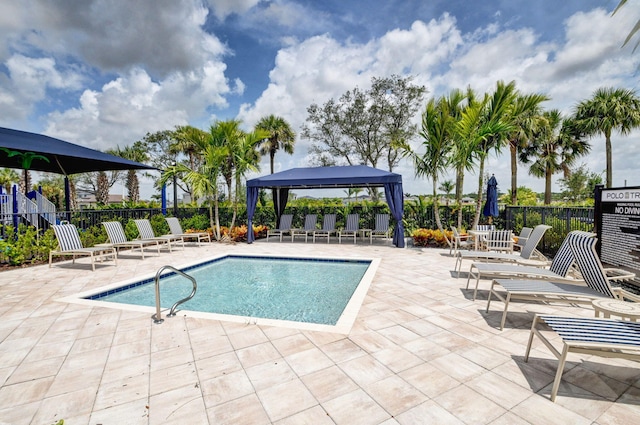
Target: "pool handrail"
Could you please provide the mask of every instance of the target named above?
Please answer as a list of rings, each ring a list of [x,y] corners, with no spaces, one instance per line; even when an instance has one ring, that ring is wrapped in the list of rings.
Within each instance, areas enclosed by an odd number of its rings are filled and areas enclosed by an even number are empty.
[[[177,306],[193,298],[195,295],[197,288],[197,284],[195,278],[174,267],[169,265],[165,265],[158,270],[155,277],[155,285],[156,307],[156,313],[151,316],[154,321],[154,323],[159,324],[165,320],[161,318],[160,293],[160,274],[166,269],[170,269],[174,272],[192,281],[193,287],[191,294],[185,298],[176,302],[171,308],[167,317],[172,317],[176,315],[175,311]]]

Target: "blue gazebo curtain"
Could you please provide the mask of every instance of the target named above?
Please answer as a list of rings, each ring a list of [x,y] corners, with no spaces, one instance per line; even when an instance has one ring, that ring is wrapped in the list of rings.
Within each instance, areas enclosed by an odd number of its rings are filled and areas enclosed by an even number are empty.
[[[404,205],[403,204],[403,189],[401,183],[385,183],[384,187],[385,189],[385,197],[391,213],[396,223],[393,235],[393,244],[399,248],[404,248],[405,245],[404,240],[404,227],[402,222]]]

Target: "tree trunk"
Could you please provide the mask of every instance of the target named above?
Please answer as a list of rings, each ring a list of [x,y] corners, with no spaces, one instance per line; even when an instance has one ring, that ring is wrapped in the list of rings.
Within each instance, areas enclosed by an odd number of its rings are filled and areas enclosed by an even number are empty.
[[[458,167],[456,171],[456,203],[458,206],[458,210],[457,225],[458,229],[462,228],[463,211],[462,210],[462,201],[464,178],[464,170],[462,167]]]
[[[437,179],[435,176],[432,178],[433,186],[433,196],[434,215],[436,223],[438,229],[443,235],[447,244],[451,246],[452,241],[449,240],[443,228],[442,223],[440,217],[439,208],[439,204],[437,195],[436,190],[437,183]]]
[[[545,172],[545,193],[544,204],[548,206],[551,202],[551,192],[552,174],[551,170],[548,166]]]
[[[606,188],[612,188],[612,156],[611,135],[610,131],[605,134],[606,159]]]
[[[511,205],[516,206],[518,202],[517,199],[517,148],[515,144],[510,142],[511,166]]]
[[[478,177],[479,186],[477,194],[476,208],[474,220],[472,227],[472,230],[476,228],[479,222],[482,208],[482,195],[484,187],[483,180],[485,160],[484,156],[480,157],[479,170],[479,179]]]

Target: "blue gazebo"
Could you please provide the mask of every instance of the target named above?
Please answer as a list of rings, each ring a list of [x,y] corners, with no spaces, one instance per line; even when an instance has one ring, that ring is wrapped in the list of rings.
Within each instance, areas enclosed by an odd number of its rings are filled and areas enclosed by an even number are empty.
[[[404,248],[404,228],[402,222],[404,205],[403,200],[402,175],[366,166],[344,166],[297,168],[253,179],[247,181],[247,205],[248,229],[252,229],[252,223],[258,198],[259,188],[272,188],[274,195],[274,206],[278,223],[286,206],[290,189],[320,189],[376,187],[384,187],[386,200],[396,225],[393,236],[393,244],[400,248]],[[249,231],[247,237],[248,243],[252,243],[254,239],[253,231]]]

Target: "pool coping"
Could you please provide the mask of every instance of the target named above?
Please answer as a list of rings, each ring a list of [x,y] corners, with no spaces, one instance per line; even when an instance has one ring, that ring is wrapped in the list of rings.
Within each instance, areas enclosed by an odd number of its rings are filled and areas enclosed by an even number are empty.
[[[285,256],[258,254],[241,254],[242,257],[308,259],[346,261],[370,261],[369,265],[335,325],[331,325],[243,316],[178,309],[177,315],[252,325],[280,327],[309,331],[328,332],[343,334],[349,334],[382,259],[378,258],[319,256],[299,255],[289,255]],[[155,307],[143,306],[85,299],[91,296],[138,282],[155,278],[156,272],[136,277],[57,299],[54,301],[96,307],[103,307],[128,311],[147,312],[151,315],[157,312]],[[234,255],[235,254],[220,254],[209,258],[196,260],[175,266],[176,269],[181,270]],[[163,319],[173,319],[166,316],[170,308],[161,309]],[[166,274],[172,273],[168,270]]]

